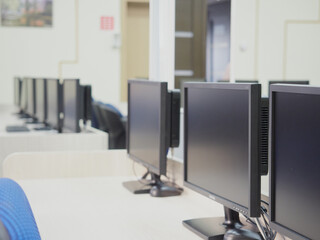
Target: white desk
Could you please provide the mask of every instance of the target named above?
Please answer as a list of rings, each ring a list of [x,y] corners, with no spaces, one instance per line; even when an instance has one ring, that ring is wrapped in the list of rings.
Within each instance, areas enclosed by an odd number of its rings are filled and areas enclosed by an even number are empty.
[[[223,216],[223,207],[219,204],[192,191],[186,189],[182,196],[166,198],[153,198],[149,195],[135,195],[131,193],[122,186],[122,182],[134,179],[133,162],[127,158],[126,150],[108,150],[107,151],[63,152],[19,153],[10,156],[5,163],[5,176],[15,179],[23,188],[29,200],[37,222],[42,239],[51,240],[66,239],[70,240],[129,239],[135,240],[152,239],[198,239],[198,237],[183,226],[181,221],[192,218]],[[171,178],[176,178],[176,182],[181,182],[182,165],[169,160],[168,169]],[[138,164],[134,167],[137,175],[141,177],[145,170]],[[45,178],[44,173],[50,178]]]
[[[153,198],[148,195],[134,195],[122,187],[122,182],[133,179],[130,177],[103,177],[98,178],[58,179],[36,180],[27,180],[19,181],[28,197],[36,219],[42,239],[51,240],[67,239],[70,240],[85,240],[92,239],[97,240],[114,239],[124,240],[128,239],[137,240],[156,240],[158,239],[175,240],[179,239],[190,240],[200,239],[193,233],[181,225],[185,219],[204,217],[223,216],[223,209],[222,205],[193,192],[186,190],[182,196],[166,198]]]
[[[2,163],[7,156],[13,153],[22,152],[32,152],[55,151],[100,150],[104,150],[108,148],[108,134],[102,131],[89,127],[84,131],[80,133],[67,133],[59,134],[55,131],[38,131],[14,133],[7,133],[4,128],[8,125],[20,125],[25,121],[12,114],[13,112],[18,111],[12,106],[5,106],[1,105],[0,108],[0,177],[2,172]]]
[[[125,150],[108,150],[106,151],[67,152],[17,153],[8,157],[4,166],[5,176],[17,180],[26,192],[35,216],[42,238],[50,240],[71,239],[140,239],[200,239],[193,233],[181,225],[182,221],[194,218],[223,216],[223,206],[186,188],[182,196],[165,198],[153,198],[148,195],[134,195],[122,187],[122,182],[134,179],[133,164],[128,158]],[[168,176],[181,185],[182,181],[182,164],[174,161],[168,161]],[[138,176],[142,176],[145,171],[138,163],[135,167],[135,171]],[[278,239],[282,239],[279,235]]]

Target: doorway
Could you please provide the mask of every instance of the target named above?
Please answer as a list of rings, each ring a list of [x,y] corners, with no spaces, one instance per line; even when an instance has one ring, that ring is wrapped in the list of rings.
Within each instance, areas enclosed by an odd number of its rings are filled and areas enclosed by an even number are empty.
[[[127,101],[127,83],[128,79],[148,79],[149,73],[149,0],[123,0],[122,4],[122,42],[121,65],[121,101]]]
[[[212,0],[208,2],[208,9],[207,32],[207,58],[206,75],[207,81],[211,82],[215,82],[223,80],[229,80],[230,51],[230,34],[231,12],[231,4],[230,0],[221,1]]]

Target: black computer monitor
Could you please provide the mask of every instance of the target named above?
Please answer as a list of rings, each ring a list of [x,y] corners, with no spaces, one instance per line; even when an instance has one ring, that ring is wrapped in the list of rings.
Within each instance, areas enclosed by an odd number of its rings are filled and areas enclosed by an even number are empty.
[[[246,231],[240,224],[239,213],[251,217],[260,217],[260,148],[259,127],[260,123],[259,116],[260,112],[261,84],[238,84],[206,83],[202,84],[194,83],[185,83],[185,96],[184,123],[185,130],[184,155],[184,181],[185,185],[199,193],[224,205],[225,209],[225,218],[217,219],[216,218],[187,220],[183,222],[184,225],[199,235],[208,239],[223,239],[223,235],[233,236],[232,231],[242,237],[246,235],[260,236],[255,232]],[[230,239],[247,239],[245,238],[226,238]]]
[[[320,160],[319,162],[320,150],[319,146],[320,138],[320,130],[319,126],[320,118],[320,87],[299,86],[271,85],[270,92],[270,134],[270,192],[271,228],[292,239],[319,239],[319,223],[320,209],[319,205],[320,193],[319,182],[320,184]]]
[[[47,117],[47,92],[46,79],[39,78],[35,80],[36,90],[36,110],[35,117],[38,122],[45,122]]]
[[[65,79],[63,83],[63,107],[64,113],[63,128],[63,132],[68,132],[79,133],[80,131],[80,127],[79,123],[81,116],[81,102],[80,87],[80,83],[79,79]]]
[[[54,129],[58,130],[60,133],[62,130],[62,122],[60,118],[60,114],[63,112],[62,105],[62,85],[60,84],[58,79],[47,79],[47,116],[46,123],[51,127]]]
[[[91,85],[81,85],[81,100],[82,104],[81,109],[81,120],[82,118],[85,125],[89,120],[93,119],[92,118],[92,89]]]
[[[309,85],[309,81],[307,80],[270,80],[269,83],[269,87],[268,91],[270,92],[270,86],[273,84],[292,84],[305,85]]]
[[[15,105],[19,107],[20,107],[21,94],[22,80],[20,78],[16,77],[14,79],[14,105]]]
[[[219,83],[230,83],[230,80],[228,79],[220,79],[216,81]]]
[[[36,110],[36,102],[35,85],[35,79],[31,78],[28,78],[27,81],[27,105],[26,112],[30,117],[34,118]]]
[[[21,91],[21,95],[20,108],[23,114],[26,114],[27,106],[28,102],[27,97],[27,83],[28,79],[27,78],[23,78],[22,81]]]
[[[171,114],[171,110],[178,108],[171,107],[172,99],[173,94],[168,92],[167,86],[167,82],[161,82],[137,80],[128,80],[128,118],[127,141],[127,151],[130,158],[135,161],[141,164],[147,168],[152,177],[151,181],[141,185],[139,181],[129,182],[123,183],[126,188],[135,193],[151,193],[152,196],[172,196],[181,194],[181,189],[170,187],[159,179],[161,175],[166,175],[167,157],[167,153],[171,142],[172,146],[176,146],[180,143],[175,140],[170,141],[171,135],[177,138],[180,136],[176,132],[172,135],[173,131],[170,130],[172,116],[176,117],[179,116],[175,114]],[[174,103],[180,105],[179,98],[175,97]],[[177,124],[178,120],[173,121]]]
[[[236,83],[259,83],[259,81],[257,80],[235,80]]]

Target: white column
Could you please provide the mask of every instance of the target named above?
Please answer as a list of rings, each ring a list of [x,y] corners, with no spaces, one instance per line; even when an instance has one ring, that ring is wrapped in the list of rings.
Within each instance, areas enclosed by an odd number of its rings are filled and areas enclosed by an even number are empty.
[[[150,68],[149,73],[149,77],[151,81],[163,81],[168,82],[168,89],[174,89],[175,49],[175,0],[151,0],[150,3],[150,55],[149,64]]]

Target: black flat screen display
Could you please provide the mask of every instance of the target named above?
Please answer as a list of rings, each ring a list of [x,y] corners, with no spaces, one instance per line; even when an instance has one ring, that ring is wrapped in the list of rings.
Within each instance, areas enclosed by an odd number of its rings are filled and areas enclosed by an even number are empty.
[[[56,128],[60,128],[60,114],[61,108],[60,110],[59,102],[62,100],[58,98],[61,97],[59,93],[59,80],[55,79],[48,79],[47,82],[47,121],[46,121],[51,127]]]
[[[161,91],[161,84],[156,84],[131,83],[129,87],[129,121],[129,146],[128,153],[131,155],[150,166],[159,169],[160,167],[160,157],[162,149],[161,142],[162,130],[160,125],[164,123],[161,120],[161,106],[162,102]]]
[[[319,239],[319,225],[320,207],[319,203],[320,195],[320,129],[319,125],[320,121],[320,95],[274,92],[273,95],[273,131],[274,147],[273,151],[274,173],[274,195],[275,222],[298,233],[311,239]]]
[[[36,98],[35,93],[34,79],[27,79],[27,110],[26,108],[27,113],[31,116],[34,116],[36,109],[35,102]]]
[[[14,78],[14,103],[16,106],[20,106],[21,92],[21,87],[22,83],[21,83],[22,81],[18,78]]]
[[[80,89],[79,80],[75,79],[73,80],[64,80],[63,89],[63,103],[64,114],[63,131],[80,132],[79,119],[80,121]]]
[[[28,102],[27,95],[28,91],[27,93],[27,83],[28,79],[26,78],[25,77],[22,81],[21,86],[21,95],[20,106],[21,110],[26,111]]]
[[[39,122],[43,122],[45,121],[47,116],[46,111],[47,108],[46,103],[46,92],[45,79],[36,79],[36,83],[35,81],[36,87],[36,117]]]
[[[187,182],[215,195],[238,204],[248,209],[249,201],[249,97],[248,90],[244,90],[205,88],[199,88],[193,87],[188,89],[187,96],[187,134],[186,138],[187,170]]]

